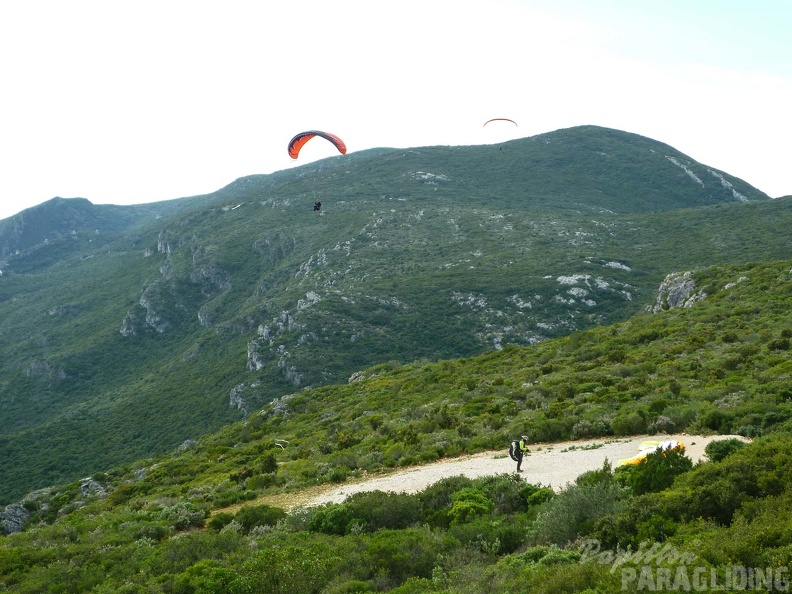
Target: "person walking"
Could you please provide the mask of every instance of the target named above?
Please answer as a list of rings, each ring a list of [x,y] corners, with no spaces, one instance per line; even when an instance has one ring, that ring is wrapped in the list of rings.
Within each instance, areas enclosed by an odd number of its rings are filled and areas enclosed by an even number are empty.
[[[527,443],[528,443],[528,436],[523,435],[519,441],[518,446],[518,451],[517,472],[522,472],[521,466],[525,454],[529,454]]]
[[[522,472],[521,465],[525,454],[529,454],[527,443],[529,438],[527,436],[523,435],[520,440],[515,440],[512,443],[511,457],[517,462],[517,473]]]

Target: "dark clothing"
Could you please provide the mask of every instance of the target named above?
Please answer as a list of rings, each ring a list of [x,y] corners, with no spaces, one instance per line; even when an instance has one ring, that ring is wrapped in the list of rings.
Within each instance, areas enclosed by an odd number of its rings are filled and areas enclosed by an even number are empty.
[[[521,466],[523,459],[524,455],[528,450],[525,440],[521,439],[519,442],[519,446],[515,452],[517,459],[517,472],[521,472]]]

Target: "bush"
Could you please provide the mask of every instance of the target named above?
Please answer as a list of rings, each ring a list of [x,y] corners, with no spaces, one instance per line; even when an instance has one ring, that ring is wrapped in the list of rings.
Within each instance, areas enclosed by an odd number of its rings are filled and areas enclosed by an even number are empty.
[[[245,531],[248,532],[256,526],[274,526],[287,515],[284,510],[266,505],[258,505],[256,506],[246,506],[241,508],[237,513],[234,519],[241,524]]]
[[[172,530],[170,527],[166,526],[151,524],[144,524],[135,532],[135,540],[148,539],[155,542],[159,541],[170,534]]]
[[[619,472],[625,483],[629,485],[635,495],[660,491],[670,487],[677,476],[691,470],[693,465],[692,460],[679,450],[668,450],[666,451],[649,453],[646,457],[637,464],[621,467]]]
[[[269,452],[260,458],[258,465],[258,469],[259,473],[264,474],[269,474],[276,473],[278,466],[277,461],[273,452]]]
[[[541,487],[540,485],[526,484],[519,493],[529,507],[539,505],[548,501],[553,498],[555,494],[551,488],[547,487]]]
[[[475,485],[494,503],[493,514],[509,514],[526,511],[528,506],[525,497],[522,496],[522,490],[525,486],[525,483],[520,476],[515,473],[483,477],[475,480]]]
[[[705,448],[705,452],[708,458],[714,462],[719,462],[724,459],[728,455],[745,447],[745,443],[738,439],[733,438],[731,439],[719,440],[710,442]]]
[[[346,534],[349,526],[354,518],[350,507],[346,504],[333,504],[331,503],[321,507],[316,510],[308,524],[308,530],[315,532],[320,532],[325,534],[342,535]]]
[[[606,459],[600,469],[588,471],[583,473],[577,477],[574,483],[581,486],[588,485],[593,485],[603,483],[608,483],[614,480],[611,466],[609,460]]]
[[[310,593],[323,591],[335,572],[333,566],[338,561],[331,554],[331,550],[324,546],[312,546],[304,547],[288,546],[286,547],[269,547],[255,551],[249,558],[236,568],[238,575],[235,580],[236,589],[218,590],[224,592],[259,592],[263,593],[288,592]]]
[[[508,521],[496,520],[486,517],[480,517],[464,524],[454,524],[449,529],[448,534],[456,539],[462,544],[480,551],[485,554],[498,555],[510,554],[519,549],[525,542],[528,532],[528,520],[523,516],[511,516]]]
[[[207,523],[207,527],[211,530],[219,532],[223,528],[228,524],[234,519],[234,515],[230,513],[226,512],[220,512],[215,514],[209,519]]]
[[[488,515],[494,507],[493,502],[486,497],[486,495],[476,488],[464,488],[452,495],[452,506],[449,513],[452,523],[464,523],[471,520],[477,516]]]
[[[362,527],[369,531],[374,531],[382,529],[403,529],[420,522],[422,518],[422,512],[420,502],[416,496],[399,493],[389,493],[380,491],[353,494],[344,502],[350,509],[352,518]]]
[[[731,427],[734,417],[734,413],[725,411],[718,409],[711,409],[701,414],[696,422],[696,426],[703,430],[708,429],[715,432],[724,433],[731,431]]]
[[[639,414],[634,412],[624,415],[618,416],[612,420],[610,424],[612,432],[617,436],[637,435],[646,432],[646,424],[644,418]]]
[[[422,578],[410,578],[400,586],[390,590],[390,594],[434,594],[440,591],[433,580]]]
[[[363,594],[372,591],[371,585],[367,582],[358,580],[352,580],[338,585],[332,586],[326,590],[326,594]]]
[[[608,432],[608,427],[604,421],[598,420],[592,422],[585,419],[582,419],[573,426],[571,434],[572,439],[579,439],[605,436]]]
[[[545,509],[538,515],[535,526],[535,535],[538,543],[564,545],[574,540],[580,535],[589,533],[594,527],[596,521],[604,516],[619,511],[623,506],[621,489],[614,480],[596,482],[595,484],[572,485],[562,491],[547,503]]]
[[[246,489],[256,491],[265,489],[274,485],[282,484],[275,474],[260,474],[252,477],[248,479],[245,485]]]
[[[204,510],[197,509],[187,502],[183,502],[164,508],[159,512],[159,518],[168,522],[174,528],[178,530],[184,529],[192,526],[197,527],[203,527],[205,522],[206,514]]]
[[[473,480],[461,475],[444,478],[434,484],[427,487],[422,492],[418,494],[418,498],[425,510],[429,512],[436,511],[446,507],[450,506],[453,493],[463,488],[473,486]]]
[[[410,529],[401,531],[382,530],[362,537],[362,542],[365,549],[365,558],[358,559],[362,564],[358,566],[358,571],[368,567],[366,574],[354,577],[366,579],[376,578],[379,583],[378,590],[387,591],[411,578],[431,579],[439,555],[445,555],[453,547],[459,545],[454,539],[443,534],[422,529]]]
[[[664,415],[660,415],[649,425],[648,430],[651,433],[673,433],[676,429],[676,423],[670,418]]]

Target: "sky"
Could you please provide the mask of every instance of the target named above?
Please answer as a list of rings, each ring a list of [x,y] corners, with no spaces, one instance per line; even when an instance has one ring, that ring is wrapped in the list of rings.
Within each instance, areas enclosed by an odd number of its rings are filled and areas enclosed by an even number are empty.
[[[138,204],[210,193],[246,175],[271,173],[339,154],[331,144],[317,137],[305,145],[297,161],[287,156],[286,145],[296,133],[317,128],[342,137],[350,153],[376,147],[400,148],[491,144],[579,125],[599,125],[639,134],[669,144],[693,159],[740,178],[773,197],[792,195],[792,0],[215,0],[27,0],[0,2],[0,220],[57,196],[86,198],[95,204]],[[499,122],[482,125],[489,118],[509,118],[518,123]]]

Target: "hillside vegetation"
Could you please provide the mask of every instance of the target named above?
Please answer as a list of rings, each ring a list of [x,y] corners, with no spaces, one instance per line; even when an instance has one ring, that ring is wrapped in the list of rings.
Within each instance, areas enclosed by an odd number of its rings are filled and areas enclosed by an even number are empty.
[[[466,358],[403,364],[394,361],[365,369],[345,384],[323,386],[280,397],[239,421],[168,454],[120,466],[31,495],[16,511],[28,514],[23,531],[0,538],[0,586],[15,592],[309,593],[394,592],[400,593],[617,592],[651,582],[654,591],[699,589],[702,570],[708,585],[745,577],[780,590],[792,551],[792,527],[789,517],[792,476],[792,351],[792,260],[702,268],[689,275],[688,307],[671,308],[662,299],[657,313],[642,312],[625,321],[522,347],[512,346]],[[342,503],[290,510],[252,503],[228,512],[228,505],[424,461],[505,446],[513,435],[527,433],[534,442],[599,437],[668,432],[735,433],[754,438],[753,443],[719,442],[707,450],[710,461],[694,466],[684,453],[658,454],[627,470],[605,466],[557,492],[510,474],[477,479],[451,477],[415,495],[362,492]],[[627,550],[642,554],[617,559]]]
[[[774,200],[740,180],[701,164],[662,143],[628,133],[596,127],[578,127],[492,146],[370,150],[277,173],[243,178],[212,194],[140,207],[97,208],[86,201],[55,200],[0,222],[0,388],[0,456],[15,463],[0,465],[0,503],[10,503],[31,490],[76,479],[121,463],[166,452],[246,416],[266,403],[305,389],[345,383],[353,373],[378,364],[413,366],[533,344],[625,320],[654,303],[658,286],[668,273],[709,266],[788,258],[792,252],[792,201]],[[316,199],[325,206],[318,214],[310,209]]]

